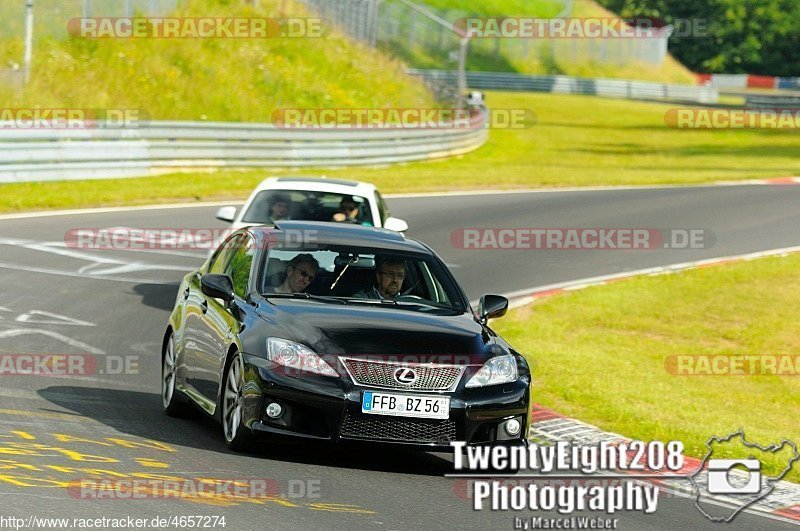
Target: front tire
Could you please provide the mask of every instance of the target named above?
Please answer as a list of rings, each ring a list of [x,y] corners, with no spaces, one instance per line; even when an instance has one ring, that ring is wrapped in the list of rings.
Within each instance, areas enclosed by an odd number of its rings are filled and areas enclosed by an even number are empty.
[[[244,379],[244,371],[242,359],[237,351],[233,356],[228,366],[223,386],[222,403],[222,420],[224,436],[228,447],[235,451],[244,452],[252,449],[254,437],[250,429],[242,423],[242,410]]]

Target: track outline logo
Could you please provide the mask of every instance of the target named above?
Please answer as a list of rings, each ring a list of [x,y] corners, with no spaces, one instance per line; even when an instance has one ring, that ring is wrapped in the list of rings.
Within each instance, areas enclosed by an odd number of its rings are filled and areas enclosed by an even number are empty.
[[[709,521],[729,523],[740,513],[757,502],[766,498],[774,491],[777,482],[782,480],[791,470],[795,462],[800,461],[800,454],[796,445],[787,439],[783,439],[780,443],[766,446],[761,446],[756,443],[751,443],[746,440],[743,428],[725,437],[712,436],[706,443],[708,451],[695,472],[691,474],[689,478],[695,491],[694,505]],[[709,474],[709,484],[707,488],[709,494],[713,494],[710,488],[712,473],[727,474],[728,470],[737,464],[751,465],[750,461],[757,461],[759,465],[757,472],[748,466],[752,478],[754,472],[758,474],[759,488],[756,492],[758,496],[737,508],[729,517],[725,518],[712,516],[702,508],[700,502],[702,491],[695,478],[706,469]],[[761,473],[761,462],[755,459],[709,459],[714,451],[711,443],[726,443],[737,437],[740,438],[743,445],[749,448],[757,449],[766,452],[775,453],[788,446],[793,450],[794,456],[790,458],[785,469],[778,476],[769,478],[767,489],[760,487]],[[713,460],[719,468],[726,467],[723,471],[706,468]],[[748,490],[736,489],[737,493],[748,494]],[[721,479],[727,482],[726,477]],[[716,494],[723,493],[719,490]],[[731,493],[729,489],[726,493]]]

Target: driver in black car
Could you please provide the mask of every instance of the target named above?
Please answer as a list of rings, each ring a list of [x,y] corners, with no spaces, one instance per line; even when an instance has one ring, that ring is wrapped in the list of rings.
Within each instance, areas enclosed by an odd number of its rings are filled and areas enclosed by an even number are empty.
[[[395,299],[399,294],[405,278],[405,270],[406,266],[405,261],[397,259],[389,258],[378,262],[376,269],[376,284],[373,286],[354,295],[355,298],[376,299]]]

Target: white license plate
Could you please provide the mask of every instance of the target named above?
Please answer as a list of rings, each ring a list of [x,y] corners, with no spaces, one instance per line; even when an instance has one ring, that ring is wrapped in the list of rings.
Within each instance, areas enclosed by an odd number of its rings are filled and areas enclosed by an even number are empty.
[[[445,419],[449,418],[450,398],[446,396],[434,396],[406,395],[369,391],[365,391],[362,400],[362,413],[436,419]]]

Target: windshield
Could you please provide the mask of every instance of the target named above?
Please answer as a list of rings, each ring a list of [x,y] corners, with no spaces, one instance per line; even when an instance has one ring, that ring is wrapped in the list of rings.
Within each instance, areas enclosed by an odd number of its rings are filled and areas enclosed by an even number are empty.
[[[247,223],[270,224],[282,219],[320,221],[341,221],[370,226],[374,226],[372,214],[369,202],[362,196],[314,191],[294,190],[265,190],[258,193],[243,216],[242,221]]]
[[[320,245],[303,249],[274,247],[264,254],[266,263],[260,268],[259,284],[261,293],[267,296],[292,297],[317,301],[326,299],[351,304],[367,304],[379,307],[398,307],[414,311],[450,314],[464,312],[465,308],[460,291],[444,267],[433,255],[392,252],[381,249],[346,246]]]

